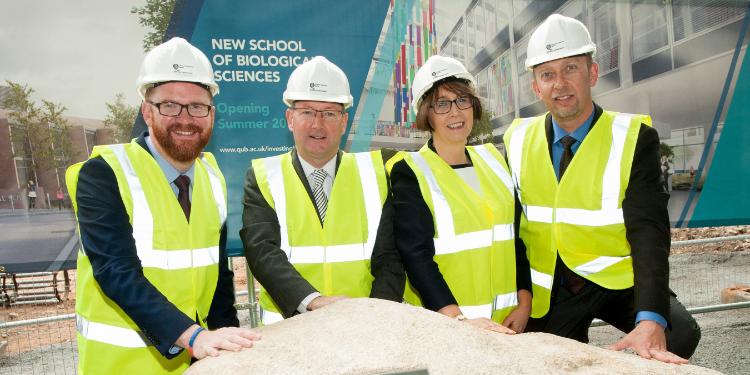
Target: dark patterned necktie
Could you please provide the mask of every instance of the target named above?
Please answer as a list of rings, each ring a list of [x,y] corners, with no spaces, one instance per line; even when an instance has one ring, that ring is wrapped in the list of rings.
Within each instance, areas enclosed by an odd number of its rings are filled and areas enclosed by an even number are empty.
[[[316,205],[321,221],[324,221],[326,213],[327,207],[327,197],[324,191],[323,186],[325,179],[328,175],[327,172],[321,169],[315,169],[312,174],[314,184],[313,189],[313,196],[315,200]]]
[[[573,294],[578,294],[585,284],[585,280],[571,270],[561,261],[560,262],[561,269],[564,280],[563,282],[565,287]],[[573,157],[572,145],[576,142],[576,139],[570,136],[565,136],[560,141],[564,148],[559,167],[559,176],[558,180],[560,180],[565,172]]]
[[[560,143],[563,145],[564,149],[562,156],[560,160],[559,169],[559,175],[558,180],[560,180],[566,170],[572,159],[574,155],[572,150],[572,146],[576,141],[576,139],[568,135],[567,135],[561,139],[560,138]]]
[[[190,178],[184,175],[180,175],[173,181],[178,188],[178,201],[188,221],[189,221],[191,209],[191,203],[189,198],[189,194]]]

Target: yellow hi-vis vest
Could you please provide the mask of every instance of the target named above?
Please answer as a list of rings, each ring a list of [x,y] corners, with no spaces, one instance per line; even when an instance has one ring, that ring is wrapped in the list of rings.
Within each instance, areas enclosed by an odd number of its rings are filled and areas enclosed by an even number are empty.
[[[314,201],[310,197],[293,166],[291,152],[277,156],[253,160],[253,166],[261,193],[275,211],[279,221],[281,242],[280,246],[293,266],[310,284],[324,295],[345,295],[351,297],[369,297],[373,279],[370,270],[370,261],[383,207],[388,191],[386,176],[380,151],[360,153],[343,153],[328,201],[324,225],[321,227]],[[276,304],[266,290],[262,287],[259,299],[263,324],[271,324],[283,319]]]
[[[512,180],[503,157],[492,144],[467,147],[482,190],[481,195],[472,188],[442,159],[426,145],[419,151],[405,154],[404,159],[416,175],[422,196],[432,214],[435,228],[434,244],[435,248],[434,260],[456,300],[463,314],[469,318],[485,317],[500,322],[517,306],[516,273],[514,233],[514,213],[515,209]],[[418,293],[410,283],[406,283],[405,300],[413,305],[422,305]]]
[[[175,195],[158,164],[145,149],[134,141],[130,143],[95,147],[90,158],[101,156],[114,171],[120,194],[133,228],[133,235],[144,276],[172,303],[189,318],[198,317],[199,324],[205,326],[218,278],[220,231],[226,219],[227,206],[225,181],[212,154],[204,153],[195,163],[190,222],[187,221]],[[96,281],[85,248],[78,252],[76,296],[78,367],[80,373],[183,373],[190,365],[190,357],[186,350],[173,359],[165,359],[143,336],[138,327],[119,306],[105,295]],[[66,179],[74,208],[77,212],[76,189],[82,162],[67,168]]]
[[[604,111],[584,140],[562,178],[558,183],[550,157],[545,128],[545,116],[516,119],[503,138],[508,151],[508,160],[523,209],[520,234],[527,248],[527,255],[530,263],[533,295],[531,317],[538,318],[548,313],[558,251],[563,262],[578,275],[606,288],[619,290],[633,287],[633,273],[630,246],[626,238],[622,207],[622,203],[629,180],[636,143],[641,123],[652,124],[649,116]]]

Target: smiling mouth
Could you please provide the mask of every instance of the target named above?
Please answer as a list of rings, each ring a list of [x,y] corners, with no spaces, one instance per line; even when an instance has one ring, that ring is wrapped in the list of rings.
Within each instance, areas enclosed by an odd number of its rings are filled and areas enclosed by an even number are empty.
[[[464,124],[464,122],[459,122],[457,123],[448,124],[447,127],[447,128],[452,130],[459,129],[463,128]]]
[[[315,136],[311,135],[310,138],[312,138],[316,140],[322,140],[326,138],[325,136]]]
[[[197,133],[196,131],[188,131],[174,130],[173,133],[180,136],[191,136]]]
[[[554,98],[554,100],[559,101],[571,99],[573,98],[573,95],[562,95]]]

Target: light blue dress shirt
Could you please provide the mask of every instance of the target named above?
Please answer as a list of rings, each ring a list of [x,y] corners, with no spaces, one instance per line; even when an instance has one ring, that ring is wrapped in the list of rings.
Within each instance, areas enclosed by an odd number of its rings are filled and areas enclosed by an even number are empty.
[[[156,149],[150,136],[146,136],[145,139],[147,145],[150,151],[169,183],[176,197],[178,194],[179,190],[174,181],[174,180],[181,175],[185,175],[190,178],[189,195],[191,202],[192,200],[192,194],[194,182],[194,167],[195,163],[194,162],[185,173],[181,173],[170,164]]]

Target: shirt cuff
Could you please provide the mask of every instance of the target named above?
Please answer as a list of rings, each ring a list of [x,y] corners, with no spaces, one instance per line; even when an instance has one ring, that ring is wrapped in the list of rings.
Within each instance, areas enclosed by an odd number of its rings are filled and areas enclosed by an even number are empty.
[[[655,312],[649,311],[639,311],[636,315],[635,321],[636,325],[640,322],[644,320],[654,321],[655,322],[664,328],[668,327],[667,326],[667,322],[665,318],[661,315]]]
[[[319,292],[313,292],[303,299],[296,310],[300,313],[303,313],[308,312],[307,308],[310,302],[321,295]]]

